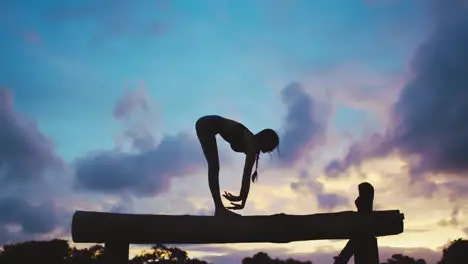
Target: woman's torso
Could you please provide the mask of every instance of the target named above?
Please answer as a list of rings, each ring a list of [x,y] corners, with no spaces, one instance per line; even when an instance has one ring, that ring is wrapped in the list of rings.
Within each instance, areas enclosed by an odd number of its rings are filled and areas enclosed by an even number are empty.
[[[249,136],[253,136],[252,132],[242,124],[236,121],[219,116],[210,116],[214,122],[215,126],[216,126],[216,130],[221,137],[230,144],[232,150],[236,152],[244,152],[245,154],[247,140]]]

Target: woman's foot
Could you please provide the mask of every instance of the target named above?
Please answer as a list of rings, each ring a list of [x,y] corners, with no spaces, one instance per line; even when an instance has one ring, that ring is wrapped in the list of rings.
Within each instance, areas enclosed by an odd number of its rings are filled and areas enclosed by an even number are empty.
[[[221,208],[217,208],[215,211],[215,216],[240,216],[242,215],[233,212],[223,207]]]

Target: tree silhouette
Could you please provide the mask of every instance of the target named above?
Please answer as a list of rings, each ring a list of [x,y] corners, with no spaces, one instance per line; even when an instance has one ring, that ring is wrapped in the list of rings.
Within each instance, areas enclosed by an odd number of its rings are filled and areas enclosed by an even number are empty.
[[[417,260],[411,257],[405,255],[399,254],[393,254],[392,257],[385,262],[381,263],[384,264],[426,264],[426,261],[422,259],[417,259]]]
[[[78,249],[74,247],[71,248],[66,240],[60,240],[56,239],[49,241],[33,241],[14,244],[4,245],[0,253],[0,264],[32,264],[36,263],[59,264],[105,264],[104,253],[104,247],[100,245],[94,245],[88,248]],[[129,262],[131,264],[147,264],[151,263],[166,264],[209,264],[205,261],[196,259],[190,259],[187,252],[176,247],[167,247],[163,245],[154,245],[150,250],[132,258]]]
[[[453,264],[468,263],[468,240],[466,240],[459,238],[460,239],[453,240],[448,246],[443,249],[442,259],[437,263],[440,264]]]
[[[262,252],[259,252],[252,257],[247,257],[242,260],[242,264],[312,264],[312,262],[310,261],[306,261],[304,262],[290,258],[283,260],[277,258],[273,259],[266,253]]]
[[[209,264],[205,261],[194,259],[190,259],[187,252],[176,247],[167,247],[163,245],[158,244],[153,246],[152,246],[150,251],[144,251],[143,253],[136,256],[130,260],[130,264],[146,264],[150,263],[171,264]]]
[[[59,264],[66,264],[70,257],[70,249],[67,241],[56,239],[49,241],[32,241],[21,243],[4,245],[0,257],[0,263],[4,264],[29,263],[36,263]]]
[[[68,263],[73,264],[82,264],[86,263],[93,264],[100,264],[104,263],[104,247],[99,245],[95,245],[88,248],[81,249],[73,248],[71,250],[71,255]]]
[[[104,247],[100,245],[94,245],[88,248],[78,249],[74,247],[70,247],[66,240],[55,239],[48,241],[30,241],[21,243],[4,245],[0,252],[0,264],[32,264],[36,263],[59,264],[104,264]],[[180,248],[174,247],[169,247],[157,244],[153,246],[148,251],[144,251],[140,254],[129,260],[129,264],[148,264],[152,263],[165,264],[208,264],[208,262],[202,260],[189,258],[188,253]],[[436,264],[455,264],[468,263],[468,240],[460,239],[451,241],[443,250],[442,259]],[[272,258],[265,252],[259,252],[251,257],[244,258],[241,262],[243,264],[314,264],[310,261],[301,261],[290,258],[286,259]],[[381,264],[426,264],[426,261],[422,259],[417,259],[401,254],[396,254]]]

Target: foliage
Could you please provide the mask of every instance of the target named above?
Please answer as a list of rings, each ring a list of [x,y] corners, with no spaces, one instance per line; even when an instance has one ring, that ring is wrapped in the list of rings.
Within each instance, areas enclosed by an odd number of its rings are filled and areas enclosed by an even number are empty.
[[[392,257],[382,264],[426,264],[426,261],[422,259],[417,259],[417,260],[411,257],[400,254],[393,254]]]
[[[70,249],[67,241],[56,239],[49,241],[30,241],[18,244],[4,245],[0,257],[0,263],[4,264],[37,263],[60,264],[65,264],[70,256]]]
[[[247,257],[242,260],[242,264],[312,264],[312,262],[310,261],[306,261],[304,262],[290,258],[283,260],[277,258],[273,259],[267,254],[263,252],[259,252],[252,257]]]
[[[33,241],[21,243],[5,245],[0,253],[0,264],[23,264],[36,263],[59,264],[105,264],[104,247],[100,245],[94,245],[88,248],[79,249],[69,246],[68,241],[55,239],[50,241]],[[171,264],[209,264],[205,261],[189,258],[187,252],[175,247],[166,247],[163,245],[154,245],[150,251],[141,254],[129,260],[129,264],[146,264],[150,263]]]
[[[153,246],[149,252],[144,251],[142,254],[136,256],[130,260],[130,264],[144,264],[158,262],[156,263],[169,264],[183,263],[186,264],[207,264],[207,262],[202,260],[194,259],[189,259],[187,252],[180,249],[176,247],[167,247],[163,245],[158,245]]]
[[[71,248],[71,253],[68,259],[67,263],[74,264],[88,263],[91,264],[99,264],[104,263],[104,247],[100,245],[95,245],[88,248],[81,249]]]
[[[446,247],[443,249],[441,262],[440,260],[437,264],[451,264],[468,263],[468,240],[464,240],[460,238],[453,241]]]
[[[100,245],[95,245],[88,248],[78,249],[74,247],[70,247],[66,240],[55,239],[48,241],[30,241],[21,243],[4,245],[0,253],[0,264],[25,264],[36,263],[59,264],[104,264],[104,247]],[[180,248],[174,247],[167,247],[163,245],[154,245],[150,250],[145,251],[129,260],[129,264],[148,264],[152,263],[169,264],[208,264],[208,262],[202,260],[189,258],[188,253]],[[443,250],[442,258],[437,264],[453,264],[468,263],[468,240],[458,239],[448,244]],[[290,258],[286,259],[271,258],[269,255],[263,252],[259,252],[251,257],[246,257],[242,260],[242,264],[312,264],[312,261],[301,261]],[[426,261],[422,259],[415,259],[411,257],[400,254],[396,254],[381,264],[426,264]]]

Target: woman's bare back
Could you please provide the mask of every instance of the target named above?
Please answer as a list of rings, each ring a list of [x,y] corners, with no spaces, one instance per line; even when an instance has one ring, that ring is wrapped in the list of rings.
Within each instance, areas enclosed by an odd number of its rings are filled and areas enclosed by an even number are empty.
[[[250,138],[254,136],[252,132],[242,124],[236,121],[229,119],[216,115],[211,115],[202,117],[204,124],[210,126],[213,132],[220,135],[222,138],[230,144],[232,149],[237,152],[246,152],[246,142],[248,142]]]

